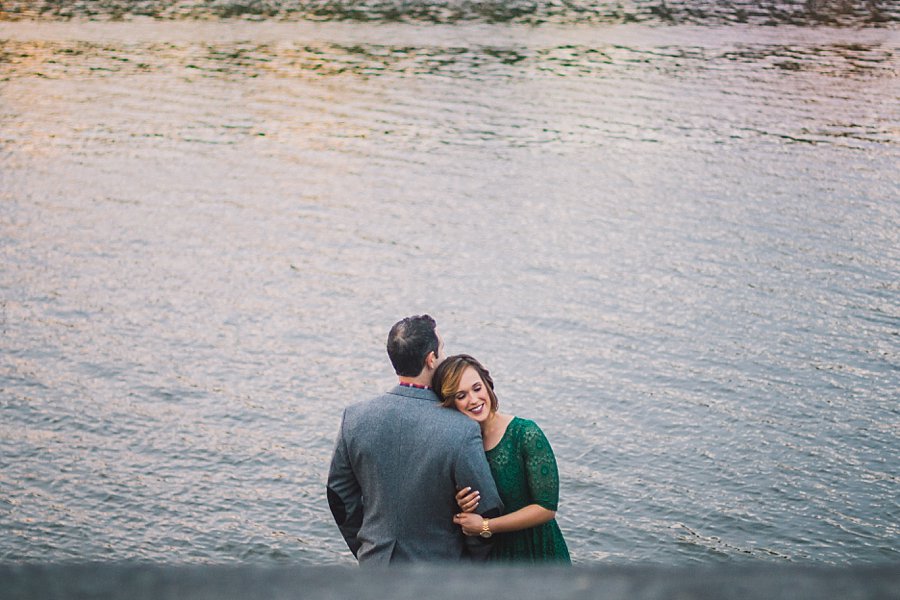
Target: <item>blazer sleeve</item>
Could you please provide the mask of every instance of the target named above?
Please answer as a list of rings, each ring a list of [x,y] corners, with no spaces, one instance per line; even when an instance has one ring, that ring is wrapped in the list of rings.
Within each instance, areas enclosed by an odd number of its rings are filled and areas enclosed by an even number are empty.
[[[345,411],[338,434],[327,480],[327,498],[331,512],[336,523],[351,552],[356,557],[361,544],[358,539],[358,533],[362,525],[363,507],[361,489],[350,462],[344,432]]]
[[[482,439],[476,425],[472,421],[472,427],[464,443],[460,446],[456,462],[455,475],[455,484],[457,489],[469,486],[481,493],[481,499],[476,512],[487,519],[502,515],[504,508],[484,452]],[[465,536],[464,540],[468,554],[472,558],[478,560],[484,560],[489,553],[493,542],[492,538],[485,539],[478,536]]]

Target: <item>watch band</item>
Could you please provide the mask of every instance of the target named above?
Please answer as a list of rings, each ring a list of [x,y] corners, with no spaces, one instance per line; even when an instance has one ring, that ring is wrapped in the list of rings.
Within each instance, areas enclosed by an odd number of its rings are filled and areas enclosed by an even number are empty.
[[[490,519],[486,518],[483,518],[482,525],[482,529],[479,535],[484,538],[489,538],[492,536],[492,532],[490,529]]]

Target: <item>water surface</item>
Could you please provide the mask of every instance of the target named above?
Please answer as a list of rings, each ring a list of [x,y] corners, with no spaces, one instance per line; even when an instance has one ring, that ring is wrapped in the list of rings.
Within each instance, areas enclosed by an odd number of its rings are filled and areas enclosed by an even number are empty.
[[[437,317],[450,352],[472,352],[491,368],[504,409],[539,422],[554,445],[562,476],[559,520],[576,562],[685,564],[748,561],[847,564],[900,559],[900,410],[900,259],[898,35],[892,26],[853,27],[700,23],[551,22],[537,27],[514,20],[442,22],[262,20],[157,21],[130,15],[124,22],[21,21],[0,24],[0,559],[10,561],[127,560],[328,564],[353,562],[328,514],[323,483],[342,407],[389,387],[393,380],[382,345],[388,328],[400,316],[427,311]]]

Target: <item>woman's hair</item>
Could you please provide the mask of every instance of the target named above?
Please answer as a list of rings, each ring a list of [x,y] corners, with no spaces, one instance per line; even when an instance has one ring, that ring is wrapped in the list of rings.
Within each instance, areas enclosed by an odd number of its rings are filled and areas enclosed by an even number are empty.
[[[470,355],[464,354],[459,354],[448,357],[440,363],[433,376],[432,387],[441,401],[442,406],[455,408],[454,396],[458,390],[461,377],[467,368],[473,367],[485,385],[491,402],[490,410],[495,413],[500,405],[494,390],[494,384],[489,372],[483,365]]]

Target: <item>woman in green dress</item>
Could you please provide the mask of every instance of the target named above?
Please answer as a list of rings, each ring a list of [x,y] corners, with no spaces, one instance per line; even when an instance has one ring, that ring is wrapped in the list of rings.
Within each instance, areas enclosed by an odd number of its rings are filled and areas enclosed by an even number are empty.
[[[559,477],[554,454],[543,432],[533,421],[500,413],[492,379],[487,369],[471,356],[462,354],[446,358],[435,372],[432,386],[445,407],[454,408],[480,424],[486,456],[506,511],[501,517],[485,519],[474,512],[479,500],[478,491],[463,487],[456,496],[461,512],[454,517],[454,522],[461,526],[465,535],[497,536],[490,555],[490,560],[510,562],[571,562],[566,544],[555,518],[558,502]]]

